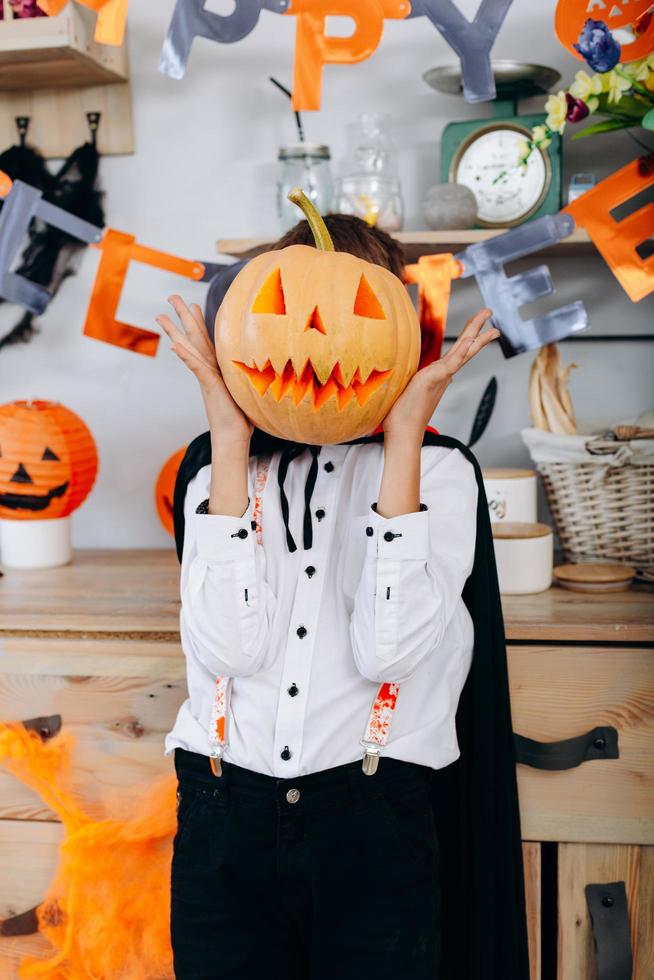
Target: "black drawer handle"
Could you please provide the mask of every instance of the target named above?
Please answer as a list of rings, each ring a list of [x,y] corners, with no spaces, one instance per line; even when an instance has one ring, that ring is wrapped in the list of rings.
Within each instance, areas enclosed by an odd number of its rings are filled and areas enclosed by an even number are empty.
[[[633,960],[630,935],[628,908],[625,881],[618,881],[609,883],[594,883],[585,885],[585,894],[592,925],[597,967],[597,980],[632,980]]]
[[[62,723],[61,715],[53,715],[49,716],[42,716],[21,721],[25,729],[38,733],[44,742],[55,736],[61,731]]]
[[[610,726],[599,726],[580,736],[553,742],[539,742],[513,732],[514,739],[516,762],[545,770],[563,770],[577,767],[583,763],[595,759],[619,759],[617,728]]]

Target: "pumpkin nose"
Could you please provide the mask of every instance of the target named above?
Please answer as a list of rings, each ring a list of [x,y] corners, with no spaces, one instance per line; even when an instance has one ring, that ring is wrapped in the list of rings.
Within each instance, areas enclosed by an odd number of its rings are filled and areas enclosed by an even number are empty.
[[[34,482],[21,462],[17,469],[9,482],[24,484],[31,484]]]
[[[305,327],[305,331],[314,329],[325,335],[327,333],[323,323],[318,306],[315,306],[308,318]]]

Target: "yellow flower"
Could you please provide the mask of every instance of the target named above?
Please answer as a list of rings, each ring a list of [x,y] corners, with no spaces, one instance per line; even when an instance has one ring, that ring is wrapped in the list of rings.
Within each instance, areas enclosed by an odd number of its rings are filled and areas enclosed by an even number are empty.
[[[654,93],[654,71],[650,71],[649,76],[645,79],[644,84],[648,91]]]
[[[545,125],[537,125],[532,130],[532,139],[535,145],[543,149],[547,148],[552,142]]]
[[[592,97],[602,93],[602,76],[597,74],[590,76],[584,70],[579,70],[575,76],[575,80],[569,88],[570,93],[574,98],[582,100],[590,105]]]
[[[568,108],[565,91],[561,90],[555,95],[550,95],[545,104],[545,109],[548,114],[546,121],[548,128],[555,133],[563,133],[565,127]]]
[[[624,78],[614,70],[602,75],[603,83],[603,91],[608,93],[608,101],[615,103],[619,102],[625,92],[631,88],[631,80]]]
[[[623,70],[637,81],[644,81],[647,86],[647,81],[651,71],[654,70],[654,52],[641,59],[633,62],[626,63],[622,66]]]

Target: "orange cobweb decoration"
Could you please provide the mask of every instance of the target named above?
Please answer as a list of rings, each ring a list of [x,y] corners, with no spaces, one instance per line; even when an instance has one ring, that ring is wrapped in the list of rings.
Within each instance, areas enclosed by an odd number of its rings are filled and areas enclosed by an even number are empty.
[[[171,843],[176,829],[175,776],[167,776],[148,786],[147,796],[137,801],[131,789],[118,807],[130,810],[128,817],[114,816],[96,821],[85,814],[76,801],[72,789],[70,758],[73,740],[64,733],[47,742],[20,724],[0,724],[0,764],[39,794],[60,819],[66,832],[60,848],[59,866],[37,911],[39,930],[54,947],[41,957],[27,956],[20,963],[19,976],[25,980],[46,977],[50,980],[158,980],[173,977],[169,927]]]

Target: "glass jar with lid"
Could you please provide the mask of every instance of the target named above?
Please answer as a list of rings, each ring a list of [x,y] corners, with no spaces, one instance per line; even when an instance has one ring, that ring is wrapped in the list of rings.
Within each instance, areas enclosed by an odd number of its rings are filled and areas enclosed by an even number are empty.
[[[369,113],[360,115],[355,123],[348,125],[348,156],[341,175],[336,184],[334,208],[342,213],[358,215],[371,225],[375,225],[388,232],[400,231],[403,221],[403,205],[397,169],[397,156],[395,147],[389,133],[391,120],[386,113]]]
[[[296,224],[301,218],[298,208],[287,199],[287,194],[295,187],[301,188],[311,200],[322,215],[329,212],[332,206],[333,188],[330,164],[330,153],[328,145],[301,142],[279,148],[279,173],[277,185],[277,213],[281,230],[285,232]]]

